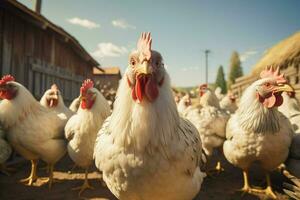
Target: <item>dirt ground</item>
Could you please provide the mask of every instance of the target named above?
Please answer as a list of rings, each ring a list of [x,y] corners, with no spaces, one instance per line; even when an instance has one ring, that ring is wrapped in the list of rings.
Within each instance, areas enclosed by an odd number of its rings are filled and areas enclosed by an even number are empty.
[[[70,199],[87,199],[110,200],[115,200],[116,198],[112,195],[108,189],[103,186],[100,180],[101,175],[95,168],[90,170],[89,178],[91,185],[96,189],[85,191],[82,195],[83,198],[78,198],[78,191],[73,191],[70,189],[81,185],[84,178],[84,170],[76,168],[72,173],[68,172],[72,167],[73,163],[67,156],[58,163],[55,169],[54,177],[60,181],[54,184],[53,187],[50,191],[47,185],[43,185],[41,181],[37,181],[33,186],[26,186],[18,182],[19,180],[28,176],[30,171],[30,162],[26,161],[14,165],[16,172],[11,174],[11,176],[0,174],[0,200],[25,200],[50,199],[48,200]],[[218,156],[222,161],[225,171],[218,175],[205,178],[200,191],[195,200],[236,200],[241,199],[248,200],[269,199],[264,196],[243,194],[237,191],[241,187],[243,183],[241,170],[232,166],[221,156]],[[277,172],[273,172],[271,176],[274,190],[279,200],[284,200],[289,199],[282,191],[282,183],[287,180]],[[256,169],[250,170],[250,184],[259,185],[263,186],[265,183],[262,177],[265,177]],[[40,168],[45,165],[40,162],[39,165],[38,175],[41,177],[46,177],[46,171]]]

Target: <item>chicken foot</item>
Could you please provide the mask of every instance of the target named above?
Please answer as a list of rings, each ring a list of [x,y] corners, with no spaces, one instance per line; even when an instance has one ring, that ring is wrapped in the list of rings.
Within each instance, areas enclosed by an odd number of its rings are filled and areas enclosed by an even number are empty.
[[[72,188],[72,190],[80,190],[78,196],[82,196],[80,195],[87,189],[93,189],[95,188],[91,186],[88,181],[88,167],[85,171],[85,179],[83,185],[78,187]]]
[[[276,195],[275,194],[272,189],[271,185],[271,181],[270,176],[267,172],[266,176],[267,186],[265,189],[259,189],[253,188],[252,191],[258,193],[262,193],[272,198],[273,199],[277,199]]]
[[[31,172],[29,177],[24,179],[20,180],[20,182],[25,183],[27,185],[31,186],[33,183],[34,182],[38,179],[38,177],[36,173],[37,169],[37,160],[31,160]]]
[[[49,167],[49,177],[47,178],[45,178],[41,181],[44,183],[48,183],[49,189],[53,188],[52,187],[52,184],[55,182],[59,182],[58,180],[54,180],[53,175],[54,168],[54,164],[50,164],[48,165]]]

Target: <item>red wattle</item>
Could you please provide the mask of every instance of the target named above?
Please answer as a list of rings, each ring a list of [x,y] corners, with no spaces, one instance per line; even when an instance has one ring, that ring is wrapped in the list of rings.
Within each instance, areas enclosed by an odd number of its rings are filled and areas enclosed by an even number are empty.
[[[147,97],[150,102],[154,101],[158,96],[159,93],[156,82],[155,81],[151,76],[147,81],[145,89],[145,93]]]
[[[264,98],[260,97],[260,100],[263,104],[265,106],[268,108],[279,107],[283,102],[283,96],[282,98],[281,93],[274,93],[272,94],[268,97]]]
[[[271,108],[274,107],[274,106],[276,102],[276,97],[273,95],[269,97],[264,99],[263,105],[267,107],[267,108]]]
[[[132,89],[132,97],[135,102],[137,100],[137,96],[135,90],[136,89]]]
[[[132,93],[131,93],[133,100],[137,101],[139,104],[143,99],[145,95],[149,101],[152,102],[157,98],[159,93],[158,88],[158,86],[155,79],[150,75],[151,76],[140,75],[142,76],[137,76],[136,79],[134,88],[132,89]]]
[[[275,94],[276,100],[275,106],[278,107],[282,105],[283,101],[283,96],[282,98],[281,94]]]
[[[82,100],[81,103],[81,108],[84,109],[91,109],[93,105],[95,102],[95,100],[91,101],[87,100]]]
[[[143,97],[144,87],[144,77],[142,76],[138,76],[136,80],[135,91],[137,98],[138,101],[141,102]]]

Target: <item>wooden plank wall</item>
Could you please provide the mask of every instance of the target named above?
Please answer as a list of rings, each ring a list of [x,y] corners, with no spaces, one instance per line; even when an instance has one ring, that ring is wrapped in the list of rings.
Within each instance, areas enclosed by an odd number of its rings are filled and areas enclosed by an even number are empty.
[[[88,77],[92,79],[92,66],[78,55],[70,45],[70,42],[66,42],[65,38],[49,29],[44,29],[34,24],[18,13],[17,14],[9,10],[0,9],[0,67],[1,77],[6,74],[11,74],[15,77],[17,81],[21,83],[33,93],[35,97],[39,99],[44,92],[54,83],[58,85],[64,97],[66,103],[70,103],[70,101],[79,95],[79,90],[82,80]]]

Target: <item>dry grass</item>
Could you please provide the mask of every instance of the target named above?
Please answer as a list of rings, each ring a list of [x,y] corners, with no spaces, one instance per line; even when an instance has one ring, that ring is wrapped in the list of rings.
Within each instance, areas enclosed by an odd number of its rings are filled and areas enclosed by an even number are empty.
[[[257,74],[261,71],[267,66],[271,65],[283,67],[284,66],[289,66],[295,64],[300,64],[300,32],[298,32],[283,40],[271,48],[266,52],[262,58],[254,67],[252,71],[253,74]]]

